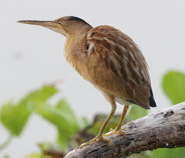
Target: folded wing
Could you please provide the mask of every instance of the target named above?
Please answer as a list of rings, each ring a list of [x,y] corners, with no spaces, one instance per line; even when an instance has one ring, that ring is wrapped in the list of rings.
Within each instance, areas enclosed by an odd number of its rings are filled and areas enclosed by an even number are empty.
[[[88,53],[89,57],[92,53],[96,53],[101,61],[106,65],[106,67],[114,73],[116,77],[120,78],[122,82],[122,86],[127,95],[123,96],[117,96],[123,98],[127,101],[137,104],[142,107],[147,109],[151,107],[150,103],[152,100],[152,106],[156,106],[154,101],[150,84],[150,79],[148,71],[148,67],[145,59],[138,47],[131,38],[126,35],[120,31],[112,27],[108,26],[99,26],[90,30],[87,36],[88,46]]]

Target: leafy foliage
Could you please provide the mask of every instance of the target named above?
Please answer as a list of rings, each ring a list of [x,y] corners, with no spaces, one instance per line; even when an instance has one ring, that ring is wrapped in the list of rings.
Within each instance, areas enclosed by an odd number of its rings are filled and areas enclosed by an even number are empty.
[[[181,72],[177,71],[170,71],[166,73],[163,78],[162,85],[164,91],[174,105],[175,104],[185,101],[185,74]],[[158,149],[153,152],[151,156],[151,158],[162,157],[172,158],[176,157],[180,158],[184,158],[185,153],[185,149],[183,146],[182,148],[172,149],[167,149],[169,148],[163,149]]]
[[[28,155],[27,157],[30,158],[42,157],[45,158],[53,157],[54,155],[62,157],[67,153],[67,151],[78,146],[79,144],[89,140],[93,138],[97,134],[103,123],[107,115],[102,114],[98,114],[94,117],[94,121],[90,124],[86,118],[79,121],[75,114],[65,99],[60,99],[56,105],[51,105],[47,100],[54,95],[59,91],[52,85],[44,86],[39,89],[34,91],[30,93],[17,104],[13,103],[13,100],[10,100],[3,104],[0,111],[0,120],[3,125],[8,129],[10,133],[10,137],[4,144],[0,146],[0,150],[8,144],[14,136],[19,136],[24,128],[31,114],[34,113],[38,114],[49,122],[56,126],[58,130],[58,134],[56,142],[59,146],[57,148],[49,143],[43,143],[39,145],[41,149],[41,153],[37,153]],[[185,100],[185,74],[181,72],[175,71],[170,71],[164,75],[162,85],[163,89],[166,94],[170,99],[173,104],[179,103]],[[176,149],[158,149],[152,152],[150,151],[143,152],[140,154],[134,154],[128,157],[130,158],[150,158],[163,157],[174,158],[172,157],[184,158],[185,152],[185,148],[178,148]],[[125,119],[124,123],[140,118],[147,115],[148,111],[138,106],[132,106]],[[117,125],[121,115],[115,115],[110,121],[105,131],[108,132],[111,128],[114,129]]]
[[[152,153],[151,158],[156,158],[160,157],[163,158],[161,157],[170,158],[177,158],[175,157],[180,158],[184,158],[185,152],[185,148],[183,147],[179,148],[173,149],[164,148],[166,149],[161,149],[161,148],[156,150]]]
[[[169,98],[173,104],[175,104],[185,101],[185,74],[179,71],[170,71],[166,73],[163,78],[162,85],[164,91]]]
[[[53,124],[58,128],[58,142],[61,147],[65,149],[66,145],[68,137],[74,134],[78,131],[80,126],[76,117],[72,110],[69,107],[69,106],[65,100],[60,100],[58,104],[57,105],[53,107],[46,103],[40,104],[34,111]]]
[[[54,95],[59,91],[52,85],[47,85],[49,86],[44,86],[39,89],[29,93],[28,95],[16,104],[11,100],[3,104],[0,111],[0,117],[2,124],[11,132],[10,138],[13,136],[19,136],[24,128],[31,114],[35,113],[39,115],[54,125],[55,125],[58,130],[57,142],[60,147],[60,151],[64,151],[61,153],[64,154],[68,151],[67,145],[73,148],[78,146],[80,142],[81,143],[87,141],[92,138],[97,134],[103,123],[107,115],[99,114],[95,116],[93,123],[89,124],[86,118],[81,121],[78,120],[75,114],[65,99],[60,99],[56,105],[49,105],[48,99]],[[133,120],[146,115],[147,111],[137,106],[133,106],[130,111],[126,118],[124,123],[130,120]],[[111,120],[105,131],[105,132],[109,132],[110,128],[115,128],[120,118],[120,115],[115,115]],[[53,148],[51,144],[47,144],[47,149],[45,144],[41,146],[42,154],[32,154],[26,157],[39,157],[37,156],[43,157],[45,152],[47,153],[51,148]],[[85,126],[85,128],[80,131],[80,127],[82,127]],[[5,144],[11,140],[9,139]]]
[[[26,123],[33,109],[40,105],[42,103],[46,101],[46,100],[57,92],[57,89],[53,86],[44,86],[44,87],[38,90],[32,92],[23,99],[17,104],[15,105],[12,100],[9,101],[3,104],[3,105],[0,112],[0,118],[3,125],[9,130],[12,135],[19,136],[25,126]]]
[[[78,120],[74,113],[65,99],[61,99],[56,105],[51,106],[48,102],[47,100],[59,91],[52,85],[47,85],[49,86],[44,86],[39,89],[34,91],[30,93],[24,98],[19,102],[16,104],[11,100],[8,101],[2,105],[0,112],[0,120],[3,125],[9,130],[10,134],[11,134],[9,138],[12,138],[12,136],[20,136],[20,135],[26,124],[29,118],[29,116],[33,113],[35,113],[39,115],[50,122],[54,125],[55,125],[58,130],[58,138],[57,140],[61,148],[66,148],[67,140],[68,138],[79,131],[80,127],[80,125]],[[0,145],[0,150],[6,146],[10,141],[10,139],[8,139],[4,144]],[[30,156],[34,158],[34,155]]]

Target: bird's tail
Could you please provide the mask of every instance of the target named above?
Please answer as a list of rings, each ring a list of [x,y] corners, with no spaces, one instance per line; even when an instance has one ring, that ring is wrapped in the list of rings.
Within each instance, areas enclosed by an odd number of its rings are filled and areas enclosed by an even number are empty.
[[[150,103],[149,103],[151,107],[156,107],[157,106],[153,96],[152,88],[150,91],[150,95],[149,100]]]

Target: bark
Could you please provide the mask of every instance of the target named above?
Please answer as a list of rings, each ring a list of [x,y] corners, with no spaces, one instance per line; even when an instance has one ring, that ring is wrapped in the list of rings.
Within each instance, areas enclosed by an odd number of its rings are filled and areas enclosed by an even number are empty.
[[[168,148],[185,147],[185,102],[166,108],[158,112],[151,114],[139,119],[126,124],[122,127],[124,130],[125,135],[115,135],[104,137],[112,140],[113,145],[109,145],[106,141],[100,141],[94,142],[86,146],[81,149],[75,149],[67,154],[64,158],[124,158],[134,153],[140,153],[141,151],[157,149],[158,148]]]

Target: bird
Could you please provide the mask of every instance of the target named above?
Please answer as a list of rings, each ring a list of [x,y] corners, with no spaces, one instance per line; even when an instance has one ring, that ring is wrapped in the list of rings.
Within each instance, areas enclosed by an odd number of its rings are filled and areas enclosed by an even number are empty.
[[[93,142],[101,140],[105,141],[112,145],[112,140],[105,138],[103,132],[111,118],[115,113],[117,106],[117,102],[124,105],[121,117],[116,128],[108,134],[125,134],[121,128],[124,118],[130,105],[135,104],[145,109],[150,109],[150,107],[156,107],[156,103],[154,99],[147,62],[139,47],[137,45],[130,37],[112,26],[104,25],[93,27],[88,23],[82,19],[74,16],[65,16],[53,21],[24,20],[18,21],[18,22],[26,24],[39,25],[61,34],[66,37],[63,54],[67,61],[83,78],[91,83],[99,90],[110,104],[111,106],[111,110],[96,137],[86,143],[81,145],[80,149]]]

